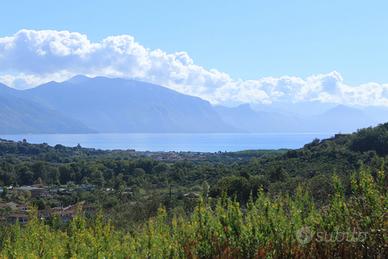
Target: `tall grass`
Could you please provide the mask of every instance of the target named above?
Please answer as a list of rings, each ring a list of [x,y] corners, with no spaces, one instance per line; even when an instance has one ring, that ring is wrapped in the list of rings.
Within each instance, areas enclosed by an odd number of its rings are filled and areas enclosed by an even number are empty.
[[[239,203],[225,197],[218,200],[211,206],[207,199],[201,200],[191,216],[175,215],[171,216],[162,207],[156,217],[150,219],[134,233],[127,233],[116,229],[99,214],[91,223],[81,215],[74,218],[66,229],[49,226],[42,221],[34,218],[25,226],[16,225],[2,226],[0,237],[0,258],[7,258],[326,258],[342,257],[349,258],[387,258],[387,217],[386,213],[388,202],[386,188],[386,177],[383,170],[374,178],[366,168],[351,176],[352,195],[346,198],[339,178],[334,177],[333,182],[336,191],[325,207],[317,208],[310,195],[300,187],[294,196],[285,195],[273,198],[261,191],[255,200],[251,199],[243,209]]]

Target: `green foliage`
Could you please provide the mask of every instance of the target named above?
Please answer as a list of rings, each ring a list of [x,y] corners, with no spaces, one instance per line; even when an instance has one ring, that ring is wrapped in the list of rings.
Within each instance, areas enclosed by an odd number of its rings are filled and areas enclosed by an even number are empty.
[[[15,225],[9,226],[1,226],[0,237],[0,258],[183,258],[288,258],[292,257],[303,258],[341,257],[354,258],[368,257],[373,258],[384,258],[386,254],[386,246],[387,238],[384,214],[388,200],[386,189],[382,181],[386,174],[381,170],[375,180],[368,169],[364,168],[358,173],[353,175],[351,183],[352,194],[349,198],[345,196],[342,184],[337,176],[333,176],[334,193],[328,205],[321,208],[317,208],[310,194],[301,187],[297,188],[295,195],[281,195],[273,198],[260,189],[256,199],[250,198],[246,206],[242,207],[238,202],[225,197],[218,199],[214,205],[202,198],[192,215],[171,215],[162,207],[158,213],[135,231],[127,232],[116,229],[100,212],[94,220],[88,220],[81,216],[74,218],[65,230],[48,226],[45,222],[33,217],[26,226]],[[331,241],[340,233],[354,233],[365,232],[365,238]],[[308,243],[301,242],[298,236],[299,231],[306,227],[312,232]]]
[[[0,258],[213,258],[277,258],[386,257],[386,218],[388,178],[386,174],[388,158],[387,139],[388,123],[347,135],[339,134],[330,139],[314,141],[297,150],[259,151],[247,151],[231,153],[180,153],[181,159],[171,159],[157,160],[143,154],[130,151],[102,151],[78,147],[70,148],[59,145],[51,147],[46,144],[34,145],[25,142],[0,141],[0,185],[14,186],[38,183],[52,186],[59,185],[67,191],[43,197],[35,197],[29,192],[4,189],[1,199],[5,202],[33,203],[39,209],[57,206],[65,206],[82,200],[103,210],[94,220],[79,215],[68,224],[55,219],[45,223],[32,215],[27,226],[0,224]],[[363,241],[351,240],[334,241],[343,233],[367,233]],[[310,232],[310,242],[301,242],[297,234]],[[79,188],[81,184],[93,185],[96,189],[90,190]],[[8,211],[1,210],[1,216],[7,215]]]
[[[351,144],[351,149],[357,151],[363,152],[372,150],[383,156],[388,155],[388,122],[377,127],[372,128],[372,127],[359,130],[353,137]]]

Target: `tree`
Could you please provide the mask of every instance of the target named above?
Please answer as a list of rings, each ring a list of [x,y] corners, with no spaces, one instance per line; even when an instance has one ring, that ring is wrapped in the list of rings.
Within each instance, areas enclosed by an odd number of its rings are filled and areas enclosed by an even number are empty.
[[[19,169],[18,173],[19,177],[19,182],[23,185],[29,185],[33,184],[34,179],[34,175],[33,172],[30,171],[28,167],[24,166],[23,167]]]
[[[59,180],[61,184],[65,184],[73,180],[72,177],[72,170],[69,166],[65,165],[61,165],[58,170],[59,170]]]
[[[278,168],[272,169],[269,173],[269,179],[271,182],[284,181],[285,181],[288,176],[288,175],[284,168],[280,167],[276,167]]]

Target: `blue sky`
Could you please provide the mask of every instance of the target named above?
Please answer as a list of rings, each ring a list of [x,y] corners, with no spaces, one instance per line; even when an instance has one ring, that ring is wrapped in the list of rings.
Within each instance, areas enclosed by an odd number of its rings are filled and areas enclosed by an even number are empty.
[[[160,49],[167,53],[186,52],[195,63],[206,69],[214,68],[225,73],[235,80],[259,79],[265,77],[279,78],[286,76],[298,77],[307,82],[312,75],[329,74],[329,80],[332,76],[338,81],[345,81],[347,85],[359,85],[374,82],[384,84],[388,82],[388,14],[388,1],[333,1],[329,0],[303,1],[234,1],[222,0],[205,1],[199,0],[193,1],[177,0],[151,1],[147,0],[137,1],[78,1],[70,0],[60,1],[36,0],[32,1],[22,0],[16,1],[3,0],[1,4],[0,27],[0,37],[12,36],[21,29],[66,31],[82,33],[92,42],[100,42],[108,36],[126,34],[133,36],[136,42],[149,49]],[[206,93],[198,91],[188,93],[211,99]],[[184,86],[175,86],[171,88],[185,92]],[[330,73],[334,71],[339,72],[339,77]],[[3,69],[0,63],[0,76]],[[254,93],[261,97],[263,93]],[[264,90],[267,95],[269,90]]]
[[[133,36],[143,45],[150,48],[160,48],[168,52],[187,51],[196,63],[208,68],[216,68],[235,77],[250,79],[265,76],[275,76],[290,75],[303,77],[312,74],[329,72],[334,70],[339,71],[348,82],[357,84],[371,81],[388,82],[388,14],[388,1],[299,1],[187,1],[183,0],[145,1],[78,1],[71,0],[61,1],[38,0],[28,1],[4,0],[1,4],[0,29],[1,36],[11,35],[22,28],[67,30],[85,33],[91,40],[99,40],[109,35],[128,34]]]

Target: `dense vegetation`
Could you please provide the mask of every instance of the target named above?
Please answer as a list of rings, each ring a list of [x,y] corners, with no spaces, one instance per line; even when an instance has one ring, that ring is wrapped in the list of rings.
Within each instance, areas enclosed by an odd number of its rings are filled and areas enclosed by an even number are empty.
[[[326,208],[318,209],[308,194],[300,188],[293,198],[287,195],[271,198],[260,190],[256,200],[250,200],[243,211],[238,202],[223,198],[217,200],[214,206],[205,195],[190,216],[174,213],[171,218],[166,210],[161,208],[156,216],[133,232],[126,232],[116,229],[100,215],[93,221],[89,222],[82,216],[74,219],[64,230],[48,225],[37,219],[32,220],[24,227],[17,225],[2,227],[0,238],[1,257],[12,258],[34,258],[38,257],[49,258],[57,257],[86,258],[212,258],[287,258],[291,257],[306,258],[316,257],[367,258],[385,258],[387,254],[385,225],[386,223],[384,215],[388,199],[384,183],[384,172],[380,171],[375,182],[366,168],[358,174],[353,174],[351,178],[352,196],[346,199],[340,182],[334,177],[335,191]]]
[[[0,141],[0,186],[30,185],[36,183],[51,186],[66,186],[77,191],[52,197],[30,197],[20,193],[9,195],[5,190],[1,196],[2,201],[19,201],[40,209],[83,201],[100,208],[101,214],[96,220],[79,217],[68,224],[58,224],[36,220],[30,221],[26,227],[15,226],[3,226],[1,233],[1,248],[4,256],[15,257],[53,256],[58,255],[92,257],[134,255],[141,257],[177,257],[181,256],[198,257],[253,257],[271,256],[276,257],[299,256],[351,256],[382,255],[386,248],[386,235],[384,223],[387,204],[386,194],[388,163],[388,123],[372,128],[362,129],[356,133],[347,135],[339,134],[330,139],[314,141],[297,150],[259,151],[248,151],[232,153],[193,154],[184,153],[161,159],[148,154],[129,151],[103,151],[78,147],[70,148],[59,145],[52,147],[46,144],[34,145],[25,142]],[[294,233],[306,225],[315,233],[368,233],[365,242],[317,242],[314,238],[307,246],[298,243]],[[72,187],[87,184],[97,187],[90,190],[78,190]]]

